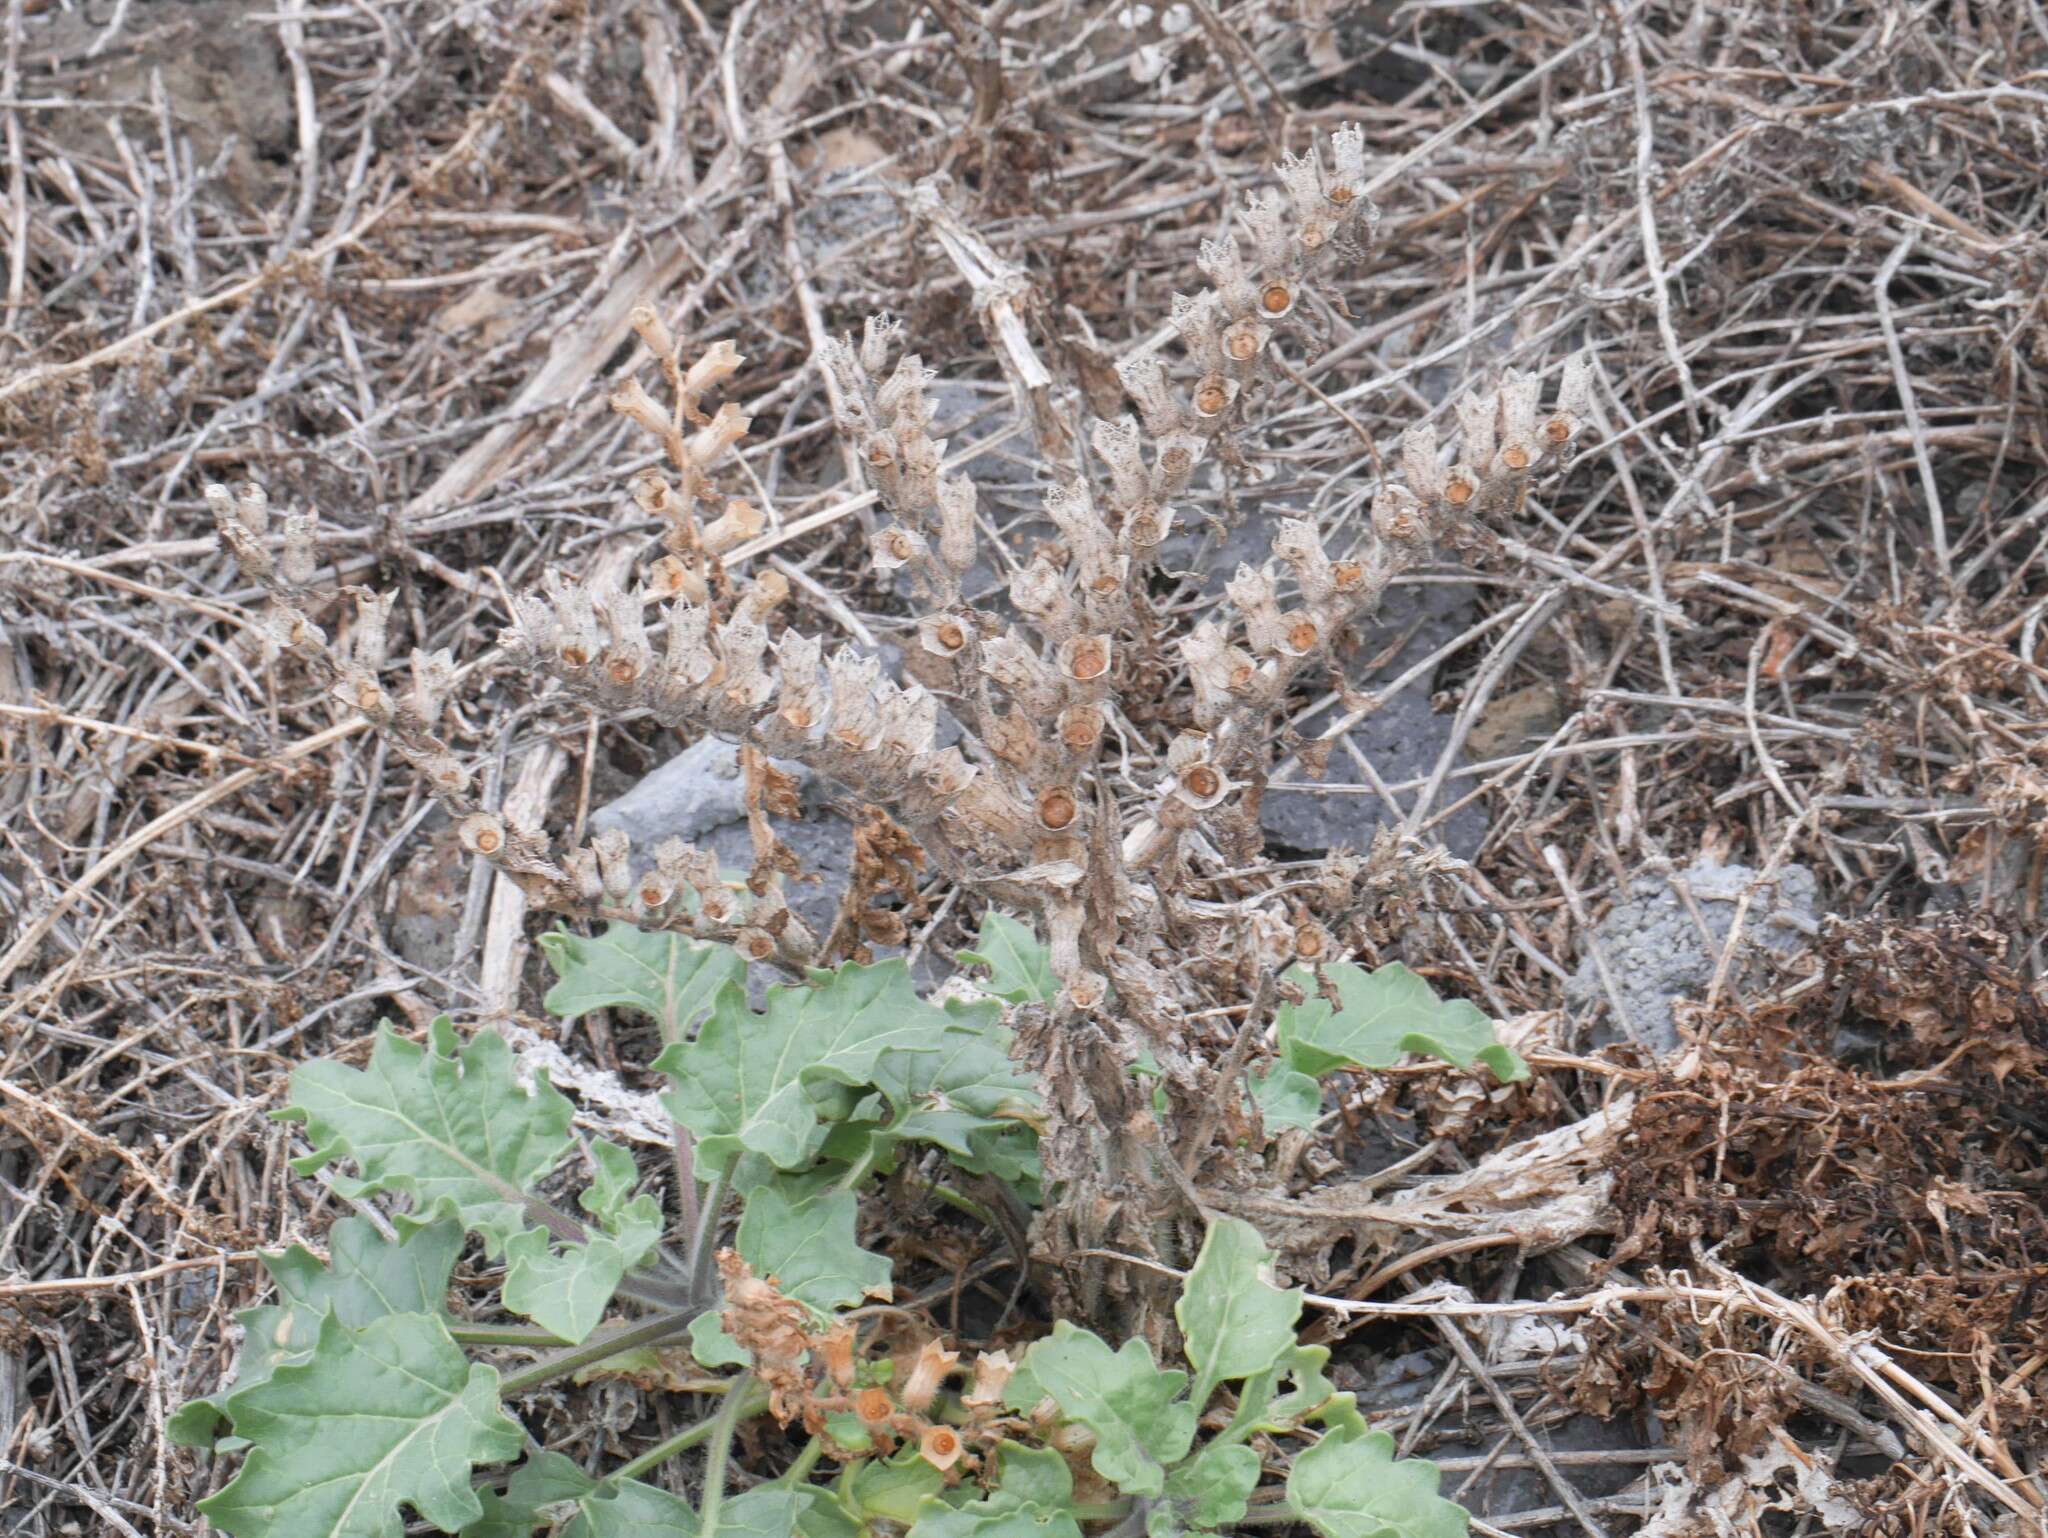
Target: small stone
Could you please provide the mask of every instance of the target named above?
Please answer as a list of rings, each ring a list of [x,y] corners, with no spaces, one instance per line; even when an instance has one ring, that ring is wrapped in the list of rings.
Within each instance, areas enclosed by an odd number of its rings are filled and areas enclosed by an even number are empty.
[[[1681,1000],[1704,1001],[1732,924],[1738,899],[1758,874],[1752,867],[1700,861],[1677,874],[1688,888],[1708,931],[1705,935],[1668,876],[1642,877],[1595,927],[1595,937],[1628,1019],[1616,1023],[1590,947],[1564,992],[1567,1006],[1576,1011],[1603,1007],[1591,1037],[1596,1045],[1629,1040],[1657,1056],[1671,1055],[1682,1046],[1671,1006]],[[1782,868],[1771,883],[1753,897],[1745,919],[1745,944],[1785,957],[1803,948],[1817,920],[1818,887],[1813,871],[1797,865]],[[1739,986],[1761,977],[1755,962],[1738,959],[1730,980]]]
[[[744,784],[740,774],[736,745],[707,735],[641,779],[632,789],[593,813],[589,824],[592,834],[615,828],[627,833],[638,858],[651,858],[655,846],[670,837],[697,844],[716,828],[745,818]],[[794,776],[802,787],[809,780],[809,770],[793,761],[774,760],[776,769]]]

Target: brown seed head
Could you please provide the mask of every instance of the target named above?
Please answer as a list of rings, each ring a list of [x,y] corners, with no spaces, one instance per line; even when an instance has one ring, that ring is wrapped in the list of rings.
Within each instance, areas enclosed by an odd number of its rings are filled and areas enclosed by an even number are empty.
[[[1341,561],[1334,564],[1331,570],[1331,578],[1335,586],[1341,591],[1347,591],[1361,585],[1364,579],[1364,569],[1360,563],[1353,561]]]
[[[867,458],[870,465],[878,468],[888,466],[894,462],[895,454],[893,447],[887,440],[878,436],[870,440],[867,453]]]
[[[665,555],[650,566],[647,575],[648,585],[658,596],[671,597],[683,590],[688,574],[687,569],[681,561],[672,555]]]
[[[964,629],[957,621],[948,619],[935,626],[932,633],[939,645],[950,652],[956,652],[966,645],[967,638]]]
[[[1037,815],[1042,827],[1054,832],[1063,831],[1074,823],[1078,814],[1078,804],[1071,790],[1065,787],[1053,787],[1041,793],[1036,800]]]
[[[1446,485],[1444,495],[1447,502],[1454,506],[1463,506],[1470,501],[1474,493],[1472,484],[1462,479],[1452,479]]]
[[[1562,415],[1551,417],[1544,425],[1544,433],[1549,442],[1555,445],[1561,445],[1570,438],[1572,431],[1572,424],[1569,419]]]
[[[559,659],[564,666],[573,669],[580,669],[586,666],[590,660],[589,651],[578,642],[570,641],[562,644],[558,650]]]
[[[1290,286],[1284,282],[1276,280],[1265,285],[1261,292],[1260,301],[1262,309],[1268,314],[1276,317],[1286,314],[1294,304],[1294,294]]]
[[[1063,991],[1075,1007],[1084,1010],[1091,1010],[1102,1004],[1107,992],[1106,981],[1098,973],[1086,972],[1067,983]]]
[[[631,684],[640,676],[640,665],[633,656],[618,653],[609,659],[606,666],[607,677],[614,685],[623,687]]]
[[[1109,650],[1106,640],[1097,636],[1085,636],[1078,639],[1073,646],[1070,659],[1072,676],[1078,680],[1089,681],[1101,676],[1107,669],[1109,661]]]
[[[1191,766],[1180,775],[1181,784],[1190,794],[1199,799],[1206,800],[1217,795],[1222,787],[1222,780],[1218,771],[1210,764],[1199,763]]]
[[[1295,931],[1295,953],[1301,960],[1313,961],[1322,957],[1326,949],[1326,935],[1319,925],[1304,924]]]
[[[1298,653],[1306,653],[1315,647],[1319,639],[1319,630],[1313,621],[1303,618],[1298,618],[1291,623],[1288,631],[1287,639],[1290,649]]]
[[[922,1459],[941,1471],[948,1469],[961,1458],[963,1449],[959,1436],[949,1427],[934,1425],[925,1430],[921,1437],[919,1451]]]
[[[1519,471],[1527,468],[1531,461],[1531,453],[1525,445],[1518,443],[1510,443],[1501,450],[1501,460],[1510,470]]]
[[[366,715],[378,712],[385,704],[384,692],[375,682],[366,680],[359,685],[356,694],[357,708]]]
[[[1304,225],[1298,235],[1304,249],[1312,252],[1320,248],[1325,242],[1327,238],[1325,231],[1317,224]]]
[[[1332,186],[1327,190],[1326,195],[1331,202],[1341,206],[1350,203],[1354,196],[1353,190],[1346,184],[1340,183]]]
[[[1260,339],[1255,331],[1247,327],[1232,328],[1226,340],[1226,350],[1231,358],[1237,361],[1247,361],[1256,355],[1260,347]]]
[[[893,1413],[893,1406],[887,1393],[879,1387],[870,1387],[860,1391],[853,1399],[853,1411],[863,1423],[871,1426],[885,1424]]]
[[[459,837],[464,846],[474,853],[490,856],[502,849],[504,842],[504,829],[495,817],[487,813],[478,813],[464,819],[459,826]]]
[[[886,546],[890,555],[896,560],[906,562],[910,560],[914,553],[914,547],[908,536],[899,529],[891,529],[885,536]]]
[[[1232,670],[1228,682],[1228,687],[1235,691],[1243,691],[1249,689],[1255,680],[1256,672],[1255,664],[1241,663]]]
[[[1229,393],[1223,380],[1219,376],[1210,375],[1198,382],[1194,398],[1195,409],[1204,417],[1215,417],[1225,410],[1229,402]]]
[[[1091,751],[1100,740],[1104,727],[1101,712],[1089,704],[1068,708],[1059,718],[1059,730],[1062,743],[1071,751],[1078,753]]]
[[[649,910],[663,907],[674,893],[671,883],[657,874],[648,874],[639,884],[637,894],[642,905]]]
[[[753,930],[740,937],[738,947],[749,959],[757,962],[764,961],[774,954],[774,941],[765,931]]]

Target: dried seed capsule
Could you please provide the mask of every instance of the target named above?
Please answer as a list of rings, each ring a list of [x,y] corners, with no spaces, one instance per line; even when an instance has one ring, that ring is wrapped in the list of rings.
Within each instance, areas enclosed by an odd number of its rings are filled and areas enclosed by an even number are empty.
[[[1108,987],[1106,979],[1096,972],[1086,971],[1074,975],[1060,989],[1061,998],[1066,1005],[1076,1010],[1091,1011],[1099,1007],[1107,997]]]
[[[1112,657],[1111,641],[1107,635],[1085,635],[1075,637],[1062,644],[1058,652],[1059,667],[1069,679],[1079,682],[1090,682],[1102,677],[1109,671]]]
[[[1237,393],[1237,383],[1219,374],[1210,374],[1197,381],[1194,394],[1194,406],[1197,413],[1205,419],[1216,418],[1226,411]]]
[[[1256,357],[1263,348],[1270,333],[1270,327],[1248,320],[1242,320],[1232,324],[1224,333],[1224,350],[1229,357],[1238,362],[1247,362]]]
[[[1140,550],[1149,550],[1160,544],[1171,530],[1173,519],[1171,511],[1148,503],[1140,506],[1131,513],[1124,526],[1124,536],[1129,545]]]
[[[1296,928],[1294,936],[1294,949],[1296,957],[1303,961],[1313,963],[1322,959],[1329,953],[1329,938],[1327,932],[1319,925],[1312,922],[1305,922]]]
[[[675,882],[657,869],[642,875],[638,882],[635,894],[642,908],[650,914],[657,913],[666,908],[675,893]]]
[[[919,622],[920,641],[924,650],[935,655],[951,657],[959,654],[968,644],[969,632],[961,620],[955,615],[943,614],[926,617]]]
[[[1476,486],[1469,472],[1461,465],[1453,466],[1444,484],[1443,493],[1445,502],[1455,507],[1463,507],[1471,502],[1476,492]]]
[[[1099,743],[1105,727],[1104,716],[1098,707],[1086,703],[1068,707],[1058,718],[1057,727],[1061,742],[1071,752],[1080,755],[1091,754]]]
[[[1275,279],[1262,286],[1260,297],[1260,308],[1270,318],[1279,319],[1290,313],[1296,301],[1296,292],[1292,284],[1284,280]],[[1242,356],[1234,352],[1232,356]]]
[[[1056,786],[1041,792],[1036,801],[1037,817],[1042,827],[1051,832],[1061,832],[1071,827],[1078,817],[1078,803],[1071,789],[1064,786]]]
[[[749,960],[755,962],[765,962],[772,958],[775,952],[775,940],[765,929],[749,927],[736,936],[734,943],[736,949]]]
[[[926,551],[926,543],[922,536],[899,525],[892,525],[876,532],[871,542],[871,557],[877,569],[883,571],[895,570],[919,558]]]
[[[963,1445],[957,1433],[944,1425],[934,1425],[925,1429],[921,1436],[919,1449],[920,1457],[933,1467],[943,1472],[959,1461],[963,1454]]]
[[[1235,786],[1212,762],[1198,762],[1189,765],[1179,771],[1170,787],[1177,799],[1197,810],[1207,810],[1221,803]]]
[[[488,858],[504,850],[506,836],[504,823],[498,816],[485,812],[477,812],[465,817],[458,826],[458,837],[463,847],[470,852]]]
[[[437,793],[452,798],[459,797],[467,791],[470,781],[469,771],[450,754],[436,754],[429,757],[421,766],[422,771]]]
[[[660,315],[651,305],[643,304],[634,307],[629,316],[629,324],[652,355],[667,365],[673,365],[676,352],[675,339]]]
[[[631,849],[630,837],[622,828],[608,827],[593,834],[590,847],[596,855],[606,895],[616,901],[623,901],[633,888],[633,878],[630,861]]]
[[[1508,470],[1519,472],[1528,468],[1532,460],[1532,454],[1525,442],[1513,441],[1503,447],[1500,454],[1501,461]]]
[[[672,430],[669,416],[653,399],[636,379],[629,379],[626,383],[613,392],[609,398],[609,405],[615,413],[627,417],[645,430],[658,436],[665,436]]]

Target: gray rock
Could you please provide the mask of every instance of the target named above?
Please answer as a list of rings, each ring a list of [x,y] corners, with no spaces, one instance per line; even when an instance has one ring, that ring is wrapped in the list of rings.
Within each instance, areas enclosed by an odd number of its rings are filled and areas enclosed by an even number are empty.
[[[1398,812],[1370,789],[1342,790],[1371,784],[1341,739],[1331,750],[1323,778],[1313,790],[1267,791],[1261,806],[1261,823],[1272,841],[1308,855],[1339,847],[1366,849],[1380,825],[1398,822],[1412,806],[1415,792],[1397,793]],[[1474,590],[1463,582],[1395,586],[1348,656],[1351,687],[1366,692],[1390,681],[1469,626],[1474,612]],[[1428,777],[1449,741],[1452,717],[1431,710],[1432,677],[1425,673],[1344,735],[1384,784]],[[1433,831],[1449,853],[1469,859],[1483,840],[1489,823],[1484,805],[1474,801]],[[1298,727],[1304,737],[1315,738],[1344,713],[1340,704]],[[1358,670],[1358,660],[1374,658],[1412,628],[1413,632],[1392,658],[1370,674]],[[1443,793],[1453,799],[1470,785],[1451,780]]]
[[[708,833],[726,824],[745,821],[744,787],[739,774],[737,746],[709,735],[697,741],[647,775],[623,795],[592,813],[589,826],[594,833],[617,827],[627,833],[637,854],[650,857],[657,844],[671,837],[700,844]],[[776,768],[795,776],[806,792],[810,791],[808,768],[790,761],[776,760]]]
[[[1674,1001],[1704,999],[1729,933],[1738,899],[1757,873],[1752,867],[1700,862],[1679,873],[1692,895],[1706,934],[1667,877],[1653,874],[1634,881],[1627,899],[1617,903],[1596,927],[1594,936],[1614,983],[1627,1022],[1615,1023],[1608,1008],[1592,1034],[1596,1044],[1629,1040],[1660,1056],[1675,1052],[1682,1044],[1672,1015]],[[1813,873],[1803,866],[1786,866],[1752,899],[1745,923],[1745,944],[1783,957],[1802,948],[1815,925],[1819,890]],[[1591,949],[1564,990],[1567,1005],[1577,1011],[1608,1003]],[[1760,970],[1754,957],[1737,963],[1736,979],[1753,982]]]

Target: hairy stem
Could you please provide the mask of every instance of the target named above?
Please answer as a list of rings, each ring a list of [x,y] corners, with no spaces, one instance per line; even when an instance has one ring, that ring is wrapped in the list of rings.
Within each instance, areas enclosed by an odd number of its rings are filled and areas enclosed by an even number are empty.
[[[499,1386],[500,1398],[509,1399],[628,1350],[659,1344],[684,1335],[692,1321],[705,1310],[700,1306],[689,1306],[593,1336],[589,1340],[502,1375]]]
[[[449,1334],[458,1344],[468,1346],[524,1346],[538,1349],[566,1344],[561,1338],[538,1326],[493,1326],[449,1325]]]
[[[721,1174],[712,1177],[705,1191],[688,1257],[689,1289],[693,1297],[708,1300],[712,1295],[712,1276],[716,1251],[716,1236],[727,1185],[727,1175]]]
[[[712,1422],[699,1516],[699,1532],[716,1534],[719,1511],[723,1501],[727,1465],[735,1428],[751,1396],[746,1390],[755,1386],[755,1380],[749,1375],[742,1374]],[[766,1396],[761,1396],[764,1409]]]
[[[737,1398],[744,1401],[739,1412],[740,1417],[763,1413],[767,1407],[767,1394],[745,1375],[718,1383],[716,1391],[728,1395],[718,1412],[673,1435],[616,1469],[609,1477],[619,1481],[635,1478],[658,1467],[672,1457],[693,1447],[711,1436]]]

